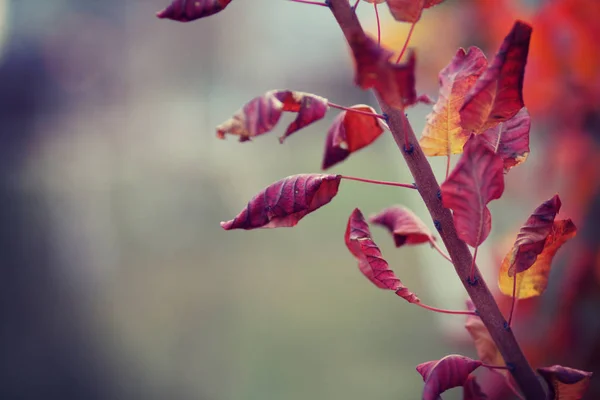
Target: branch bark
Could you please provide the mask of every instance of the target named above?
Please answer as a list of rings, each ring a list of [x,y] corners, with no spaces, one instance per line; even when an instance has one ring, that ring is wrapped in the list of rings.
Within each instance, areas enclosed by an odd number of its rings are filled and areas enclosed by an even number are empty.
[[[421,149],[410,124],[404,113],[389,106],[379,98],[378,101],[382,110],[389,118],[389,126],[393,136],[413,176],[419,192],[427,207],[452,260],[456,271],[490,334],[511,371],[512,375],[527,399],[536,400],[546,400],[545,389],[526,359],[513,333],[507,324],[477,267],[475,267],[475,283],[470,282],[469,278],[472,261],[472,256],[466,244],[458,237],[450,210],[443,207],[439,196],[440,188],[429,163]],[[330,8],[348,41],[355,34],[363,34],[363,30],[357,17],[348,0],[327,0]]]

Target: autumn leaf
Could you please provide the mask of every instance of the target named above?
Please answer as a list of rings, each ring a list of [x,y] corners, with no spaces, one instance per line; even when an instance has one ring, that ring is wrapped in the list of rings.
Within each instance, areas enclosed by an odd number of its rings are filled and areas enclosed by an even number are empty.
[[[500,157],[496,155],[487,147],[479,136],[472,136],[465,145],[463,155],[448,178],[441,186],[442,199],[444,207],[452,209],[454,213],[454,223],[459,237],[472,247],[478,247],[487,237],[491,229],[491,214],[487,206],[490,201],[501,197],[504,187],[503,163]]]
[[[425,383],[422,400],[438,400],[441,393],[454,387],[462,386],[466,383],[470,373],[482,365],[481,361],[474,360],[461,355],[449,355],[441,359],[420,364],[416,368],[423,378]]]
[[[466,381],[463,385],[463,400],[485,400],[489,398],[482,390],[477,381],[475,376],[469,375]]]
[[[467,94],[487,66],[486,57],[478,47],[472,47],[467,51],[461,48],[446,67],[439,74],[439,80],[440,88],[438,100],[434,106],[432,111],[428,116],[426,125],[419,143],[427,156],[439,156],[462,153],[464,144],[471,134],[461,126],[459,111]]]
[[[502,158],[504,163],[504,172],[506,173],[513,167],[523,163],[526,159],[530,151],[529,144],[529,137],[531,121],[529,113],[524,106],[517,114],[508,120],[486,130],[481,135],[488,147]]]
[[[500,366],[504,366],[505,362],[488,330],[479,316],[469,315],[466,320],[465,327],[473,340],[478,356],[479,360],[488,365]],[[470,311],[474,311],[475,308],[471,300],[467,300],[467,307]]]
[[[240,229],[249,230],[259,228],[291,227],[296,225],[303,217],[330,202],[337,193],[341,179],[341,175],[307,174],[301,174],[288,177],[272,184],[256,195],[240,213],[232,220],[220,223],[224,230]]]
[[[516,274],[516,282],[514,282],[515,277],[509,277],[509,267],[515,263],[514,256],[514,249],[506,256],[501,266],[499,277],[499,287],[502,293],[512,297],[513,285],[515,285],[516,291],[516,298],[523,299],[541,295],[546,289],[552,261],[559,248],[568,240],[576,235],[576,227],[570,219],[565,220],[555,221],[549,234],[545,240],[543,245],[543,249],[534,262],[527,270]]]
[[[287,137],[298,130],[324,117],[328,109],[328,103],[327,99],[311,94],[286,90],[273,90],[251,100],[230,119],[217,127],[217,138],[224,139],[226,134],[238,135],[240,142],[248,141],[253,137],[261,135],[270,131],[274,128],[284,111],[298,113],[297,117],[288,127],[284,135],[280,139],[281,143]]]
[[[373,88],[385,103],[394,108],[403,109],[416,103],[418,99],[415,87],[415,71],[416,57],[413,51],[410,52],[406,63],[393,63],[389,60],[393,53],[377,44],[377,42],[363,33],[352,35],[349,40],[349,44],[353,53],[356,68],[355,83],[363,89]]]
[[[554,220],[556,215],[560,210],[562,204],[558,194],[538,206],[520,229],[515,242],[509,256],[510,262],[507,273],[510,278],[516,274],[525,271],[532,266],[539,254],[543,251],[546,240],[553,228]]]
[[[345,235],[345,243],[349,250],[359,262],[359,269],[370,281],[380,288],[395,291],[396,294],[411,303],[417,303],[419,300],[416,295],[409,291],[396,276],[387,263],[383,258],[380,250],[371,237],[370,229],[361,211],[357,208],[353,212],[349,218]]]
[[[349,111],[342,111],[334,120],[328,132],[322,166],[323,170],[327,169],[347,158],[350,154],[359,150],[367,146],[373,142],[388,128],[386,123],[376,116],[363,114]],[[376,111],[371,107],[364,105],[356,105],[349,108],[356,110],[376,114]]]
[[[232,0],[173,0],[171,4],[164,9],[156,14],[158,18],[165,19],[169,19],[181,22],[188,22],[215,14],[226,8]]]
[[[582,399],[589,386],[590,380],[593,373],[556,365],[550,367],[540,368],[537,370],[544,379],[546,380],[554,395],[553,400],[577,400]]]
[[[532,30],[531,26],[521,21],[516,21],[509,35],[505,39],[500,49],[486,71],[482,74],[467,95],[460,111],[461,123],[463,128],[473,133],[481,133],[501,122],[509,120],[524,107],[522,92],[524,72],[529,48],[529,44]]]
[[[410,210],[402,206],[398,205],[385,209],[381,212],[369,218],[369,222],[383,226],[388,229],[393,236],[396,247],[400,247],[405,244],[419,244],[434,241],[434,237],[425,224]]]
[[[392,15],[397,21],[416,23],[420,18],[423,10],[434,6],[443,2],[445,0],[386,0]]]

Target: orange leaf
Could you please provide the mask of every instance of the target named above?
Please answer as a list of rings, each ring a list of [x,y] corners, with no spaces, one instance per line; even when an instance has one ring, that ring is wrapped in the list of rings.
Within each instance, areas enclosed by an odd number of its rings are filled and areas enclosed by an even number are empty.
[[[327,169],[347,158],[350,154],[367,146],[376,140],[388,127],[381,119],[375,116],[348,111],[342,111],[335,119],[328,132],[322,166],[323,170]],[[372,107],[364,105],[356,105],[349,108],[356,110],[376,114],[376,112]]]
[[[423,151],[427,156],[439,156],[462,153],[464,145],[470,135],[468,131],[462,128],[459,111],[467,94],[487,66],[486,57],[478,47],[472,47],[467,51],[461,48],[446,67],[439,74],[440,87],[438,100],[427,118],[427,123],[420,139],[420,144]]]
[[[539,368],[538,371],[543,378],[547,381],[554,394],[554,400],[578,400],[582,398],[587,390],[593,373],[556,365],[551,367]]]
[[[481,136],[485,141],[489,148],[502,157],[504,164],[504,172],[507,173],[511,168],[520,164],[526,160],[530,151],[529,146],[529,135],[531,122],[529,113],[524,106],[517,114],[506,122],[502,122],[482,133]]]
[[[462,126],[470,132],[478,134],[494,126],[500,122],[509,120],[524,106],[522,92],[524,72],[529,48],[529,44],[532,30],[531,26],[521,21],[517,21],[488,68],[480,77],[467,96],[460,112]]]
[[[414,52],[410,51],[408,61],[403,64],[398,64],[388,61],[393,53],[377,44],[377,42],[366,35],[362,33],[353,35],[349,40],[349,44],[352,50],[355,62],[356,70],[355,83],[363,89],[374,88],[383,101],[392,107],[399,109],[403,109],[416,103],[418,99],[416,94],[415,83],[415,70],[416,58]]]
[[[547,287],[548,278],[552,261],[559,248],[568,240],[576,235],[576,227],[570,219],[554,222],[551,230],[544,242],[543,249],[534,262],[528,269],[522,272],[517,272],[516,277],[509,277],[509,268],[515,264],[515,259],[517,253],[515,249],[508,253],[501,266],[499,276],[499,286],[502,293],[512,297],[514,279],[516,279],[516,298],[523,299],[541,295]]]
[[[227,133],[239,136],[239,142],[249,141],[253,137],[261,135],[272,130],[280,119],[282,112],[297,112],[298,116],[288,127],[284,135],[280,139],[281,143],[288,136],[300,129],[324,117],[328,109],[328,103],[327,99],[312,94],[287,90],[273,90],[251,100],[231,118],[217,127],[217,138],[224,139]]]
[[[423,9],[432,7],[443,2],[445,0],[387,0],[387,3],[394,18],[398,21],[415,23],[420,19]]]

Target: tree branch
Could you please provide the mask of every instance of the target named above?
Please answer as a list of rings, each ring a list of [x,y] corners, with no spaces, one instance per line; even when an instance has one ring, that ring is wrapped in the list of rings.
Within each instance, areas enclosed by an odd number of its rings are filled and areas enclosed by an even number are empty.
[[[453,262],[455,269],[474,304],[482,320],[507,364],[511,367],[511,373],[527,399],[536,400],[546,400],[545,389],[528,362],[481,275],[475,265],[475,282],[471,282],[470,275],[472,256],[466,244],[458,237],[450,210],[443,207],[439,194],[440,188],[429,163],[421,149],[410,124],[403,112],[389,106],[378,97],[381,109],[389,118],[389,126],[393,136],[413,176],[419,192],[427,207]],[[347,40],[357,34],[362,35],[363,31],[358,19],[347,0],[327,0],[330,7]]]

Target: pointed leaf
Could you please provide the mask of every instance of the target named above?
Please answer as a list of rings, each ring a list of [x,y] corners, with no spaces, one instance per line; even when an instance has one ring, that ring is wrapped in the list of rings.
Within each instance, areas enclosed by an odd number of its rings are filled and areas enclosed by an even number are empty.
[[[389,267],[388,263],[383,258],[380,250],[372,239],[369,227],[361,211],[357,208],[353,212],[349,218],[345,235],[345,242],[349,250],[359,262],[359,269],[367,278],[379,288],[391,290],[395,291],[397,295],[412,303],[420,302],[418,298],[404,286]]]
[[[445,0],[387,0],[390,11],[394,18],[398,21],[415,23],[420,19],[423,9],[432,7],[433,6],[439,4]]]
[[[481,361],[474,360],[461,355],[449,355],[439,360],[431,361],[421,364],[416,367],[417,371],[421,374],[425,383],[422,400],[435,400],[439,399],[440,394],[453,387],[462,386],[466,383],[470,373],[482,365]]]
[[[396,247],[400,247],[405,244],[419,244],[427,242],[433,242],[434,238],[432,234],[422,221],[411,211],[411,210],[399,205],[387,208],[378,214],[370,217],[369,222],[384,226],[392,233]]]
[[[169,19],[181,22],[188,22],[215,14],[226,8],[232,0],[173,0],[169,6],[156,14],[158,18],[165,19]]]
[[[441,185],[442,199],[444,207],[452,209],[454,213],[454,223],[459,237],[468,244],[474,247],[479,246],[487,237],[491,229],[491,215],[487,205],[491,200],[501,198],[504,188],[503,164],[501,158],[487,148],[480,137],[473,135],[465,145],[463,155],[446,181]]]
[[[520,229],[512,249],[510,257],[511,262],[508,269],[508,276],[511,277],[530,268],[536,260],[537,256],[543,251],[547,237],[552,232],[555,217],[561,207],[561,200],[557,194],[550,199],[538,206]]]
[[[295,226],[303,217],[330,202],[337,193],[341,179],[341,175],[308,174],[292,175],[272,184],[256,195],[240,213],[232,220],[220,223],[224,230],[238,229],[246,229],[286,227]]]
[[[427,156],[438,156],[462,153],[464,144],[471,134],[461,126],[459,110],[463,103],[465,97],[487,66],[487,60],[481,49],[472,46],[467,52],[461,48],[446,67],[439,74],[439,81],[440,87],[438,100],[427,118],[427,122],[420,141],[421,148]]]
[[[483,392],[481,388],[477,382],[475,375],[469,375],[466,382],[463,386],[463,400],[485,400],[489,397]]]
[[[393,53],[378,45],[376,41],[362,33],[350,37],[349,44],[352,50],[356,66],[355,83],[363,89],[374,88],[383,101],[392,107],[399,109],[403,109],[416,103],[418,99],[416,94],[415,83],[415,71],[416,57],[413,51],[409,51],[408,62],[396,64],[389,61]]]
[[[377,117],[354,112],[342,111],[334,120],[328,132],[322,166],[323,170],[327,169],[347,158],[350,154],[367,146],[373,142],[383,133],[384,129],[388,129],[387,124]],[[371,107],[364,105],[356,105],[349,108],[357,110],[376,114],[376,111]]]
[[[480,135],[485,140],[487,145],[491,149],[503,159],[504,165],[504,172],[506,173],[513,167],[520,164],[525,161],[530,151],[529,146],[529,137],[531,121],[529,113],[524,106],[515,116],[505,122],[501,122],[497,125],[486,130]]]
[[[538,371],[542,377],[546,380],[549,386],[553,390],[554,400],[581,400],[589,387],[590,379],[593,373],[556,365],[551,367],[539,368]]]
[[[546,289],[552,261],[559,248],[568,240],[576,235],[576,227],[570,219],[555,221],[550,232],[545,241],[542,252],[538,255],[533,264],[525,271],[516,274],[516,298],[523,299],[541,295]],[[509,277],[509,266],[514,264],[515,253],[513,249],[505,258],[502,264],[499,275],[499,286],[502,293],[511,296],[515,277]]]
[[[467,96],[460,112],[462,127],[473,133],[480,133],[494,126],[498,123],[509,120],[524,106],[522,92],[524,72],[529,48],[529,44],[532,30],[531,26],[521,21],[517,21],[488,68],[480,77]]]
[[[230,119],[217,127],[217,138],[224,139],[226,134],[238,135],[240,142],[248,141],[253,137],[261,135],[272,130],[280,119],[282,112],[297,112],[298,116],[289,126],[280,141],[303,127],[324,117],[328,109],[328,103],[327,99],[311,94],[286,90],[273,90],[251,100]]]
[[[479,359],[485,364],[499,366],[504,366],[505,362],[488,330],[479,316],[468,315],[466,320],[465,327],[473,340]],[[471,300],[467,300],[467,307],[470,311],[474,311],[475,308]]]

